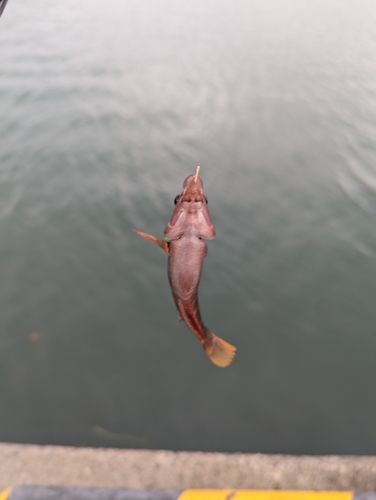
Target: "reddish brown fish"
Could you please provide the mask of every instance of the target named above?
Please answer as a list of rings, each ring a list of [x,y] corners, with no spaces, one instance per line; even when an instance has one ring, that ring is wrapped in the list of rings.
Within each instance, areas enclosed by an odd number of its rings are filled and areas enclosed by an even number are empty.
[[[203,239],[214,239],[215,231],[210,218],[207,206],[207,200],[203,192],[203,182],[197,175],[188,175],[183,184],[183,192],[175,198],[176,207],[164,233],[165,240],[134,230],[138,234],[156,244],[168,254],[168,276],[174,300],[181,318],[200,341],[206,353],[213,363],[221,367],[227,367],[231,362],[235,354],[236,348],[218,337],[203,324],[198,305],[198,288],[202,271],[203,261],[207,253],[207,246]]]

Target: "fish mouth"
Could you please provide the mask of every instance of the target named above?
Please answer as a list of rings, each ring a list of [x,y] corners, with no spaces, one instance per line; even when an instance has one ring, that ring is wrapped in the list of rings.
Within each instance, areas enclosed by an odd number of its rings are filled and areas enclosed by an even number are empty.
[[[197,177],[197,180],[195,175],[190,175],[184,180],[183,185],[184,193],[192,195],[197,195],[202,194],[203,184],[203,180],[199,177]]]
[[[199,188],[195,187],[188,187],[188,188],[184,190],[184,192],[183,196],[197,197],[201,197],[202,196],[202,192]]]

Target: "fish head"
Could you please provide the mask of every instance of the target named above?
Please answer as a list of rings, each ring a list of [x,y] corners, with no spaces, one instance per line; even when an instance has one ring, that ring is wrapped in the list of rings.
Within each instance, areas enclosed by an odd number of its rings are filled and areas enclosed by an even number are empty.
[[[199,190],[202,195],[203,193],[203,183],[202,179],[198,176],[197,177],[193,174],[194,175],[190,175],[184,180],[183,185],[183,190],[189,189],[195,192]]]
[[[203,192],[203,182],[201,178],[194,175],[190,175],[184,180],[183,185],[183,192],[175,197],[174,204],[184,204],[188,211],[192,213],[196,211],[201,208],[202,204],[207,204],[207,199]]]
[[[210,218],[209,212],[207,207],[208,201],[203,191],[203,182],[201,178],[194,175],[190,175],[183,181],[183,192],[175,197],[174,202],[176,206],[169,223],[166,228],[164,234],[166,239],[170,241],[179,238],[189,230],[194,232],[199,238],[212,239],[215,237],[215,231]]]

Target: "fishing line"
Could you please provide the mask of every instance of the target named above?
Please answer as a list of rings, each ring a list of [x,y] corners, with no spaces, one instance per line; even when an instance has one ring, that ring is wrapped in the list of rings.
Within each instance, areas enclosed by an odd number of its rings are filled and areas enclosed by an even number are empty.
[[[204,119],[202,133],[202,139],[204,139],[206,125],[207,113],[209,98],[210,91],[210,87],[208,87],[206,99],[205,109],[204,114]]]
[[[204,153],[204,143],[206,127],[207,117],[208,106],[209,100],[210,90],[210,86],[208,86],[207,94],[206,97],[206,101],[204,111],[204,117],[202,130],[201,145],[200,150],[201,148],[201,154],[200,152],[199,157],[201,156],[201,159],[203,159]],[[198,162],[198,167],[200,166],[199,163],[201,162]]]

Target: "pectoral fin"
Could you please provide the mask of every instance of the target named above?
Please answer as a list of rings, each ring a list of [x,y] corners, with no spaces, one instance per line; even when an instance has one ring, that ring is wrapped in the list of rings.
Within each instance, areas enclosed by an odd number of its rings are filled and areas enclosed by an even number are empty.
[[[201,237],[207,239],[214,239],[215,237],[215,231],[210,219],[209,213],[206,206],[205,206],[198,212],[199,232]]]
[[[169,244],[168,242],[164,240],[148,234],[138,231],[134,229],[133,231],[137,234],[146,239],[152,242],[158,246],[168,255],[169,255]]]

